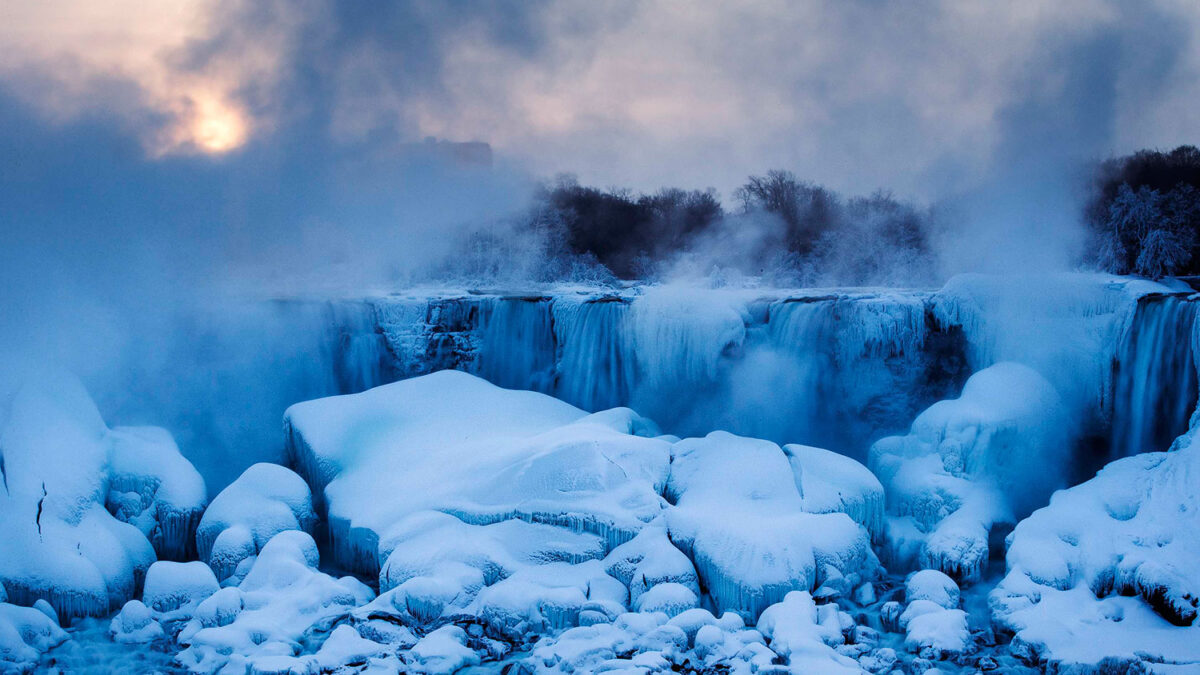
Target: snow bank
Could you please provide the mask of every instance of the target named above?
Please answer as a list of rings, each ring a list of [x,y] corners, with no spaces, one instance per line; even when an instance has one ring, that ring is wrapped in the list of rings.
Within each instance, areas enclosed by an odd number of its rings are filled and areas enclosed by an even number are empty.
[[[279,465],[260,463],[248,468],[241,476],[219,493],[204,513],[196,532],[196,547],[200,558],[209,564],[219,579],[223,580],[232,575],[242,561],[257,554],[262,547],[278,533],[287,530],[300,530],[311,534],[316,521],[310,490],[303,480],[291,471]]]
[[[667,513],[671,540],[693,559],[705,588],[719,611],[731,610],[753,619],[792,590],[814,590],[834,571],[851,581],[875,574],[876,563],[867,532],[844,513],[807,513],[788,457],[777,444],[716,431],[702,439],[685,439],[675,444],[666,495],[675,506]]]
[[[886,488],[889,512],[894,516],[888,531],[890,564],[936,568],[962,581],[978,580],[989,556],[988,539],[994,525],[1009,524],[1044,500],[1064,479],[1062,467],[1067,463],[1070,421],[1055,387],[1031,368],[1015,363],[1000,363],[978,372],[968,380],[959,398],[937,403],[917,417],[908,436],[883,438],[871,448],[871,466]]]
[[[203,500],[203,487],[164,431],[109,431],[82,385],[70,375],[54,375],[25,385],[18,391],[0,420],[0,441],[3,488],[0,499],[0,578],[11,601],[27,606],[45,598],[64,621],[83,615],[106,615],[135,595],[145,572],[156,556],[145,530],[166,550],[182,550],[177,537]],[[138,495],[117,511],[119,517],[138,523],[138,528],[115,517],[104,507],[114,488],[134,488]],[[126,471],[125,462],[134,455],[146,458],[146,466],[137,474]],[[116,468],[116,476],[110,479],[110,464]]]
[[[662,510],[661,492],[669,466],[669,443],[632,434],[636,432],[655,434],[654,426],[626,409],[591,416],[561,401],[538,393],[504,390],[475,377],[457,371],[443,371],[348,396],[299,403],[289,409],[285,422],[290,459],[321,498],[327,513],[335,563],[366,574],[378,573],[382,559],[380,546],[409,515],[439,510],[475,526],[516,519],[556,526],[600,536],[608,550],[630,539]],[[396,489],[400,481],[421,489]]]
[[[1171,452],[1146,453],[1112,462],[1088,482],[1055,494],[1049,505],[1018,524],[1009,539],[1008,574],[989,597],[996,623],[1015,633],[1013,647],[1031,661],[1063,668],[1077,665],[1091,667],[1107,659],[1111,664],[1150,663],[1200,664],[1200,623],[1196,620],[1200,595],[1200,517],[1200,453],[1194,428]]]

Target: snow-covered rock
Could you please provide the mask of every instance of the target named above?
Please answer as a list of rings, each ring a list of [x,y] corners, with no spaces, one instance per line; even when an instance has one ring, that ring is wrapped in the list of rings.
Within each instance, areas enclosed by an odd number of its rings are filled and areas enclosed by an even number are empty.
[[[767,640],[771,649],[784,659],[793,672],[817,672],[833,674],[861,673],[861,669],[855,661],[838,653],[833,647],[845,644],[847,640],[843,634],[843,621],[836,604],[815,605],[811,595],[804,591],[791,591],[782,601],[764,610],[758,621],[757,628]]]
[[[1014,633],[1013,648],[1030,660],[1060,667],[1092,667],[1106,659],[1112,664],[1151,663],[1200,664],[1200,623],[1197,619],[1200,591],[1200,454],[1195,427],[1169,452],[1146,453],[1111,462],[1095,478],[1054,495],[1049,504],[1018,524],[1009,539],[1008,574],[989,597],[996,623]]]
[[[927,569],[915,572],[908,577],[905,583],[905,600],[910,603],[917,600],[925,600],[933,602],[947,609],[953,609],[958,608],[960,600],[960,590],[957,584],[949,577],[940,571]]]
[[[211,569],[202,562],[195,561],[184,563],[158,561],[151,565],[147,573],[143,591],[143,602],[158,612],[169,612],[185,605],[197,604],[217,592],[220,587]]]
[[[109,489],[106,501],[109,510],[119,519],[137,526],[150,541],[160,559],[185,560],[195,555],[195,532],[207,502],[205,482],[197,470],[183,457],[169,432],[159,427],[117,427],[110,432],[111,445],[109,457]]]
[[[1025,365],[1005,362],[985,369],[970,377],[959,398],[937,403],[917,417],[908,436],[883,438],[871,448],[871,466],[886,488],[889,511],[893,517],[888,524],[889,564],[938,569],[962,581],[973,581],[980,577],[989,555],[989,535],[994,526],[1013,523],[1059,485],[1070,442],[1069,423],[1060,395],[1046,379]]]
[[[808,446],[790,444],[783,447],[793,471],[797,488],[800,493],[804,510],[811,513],[845,513],[868,530],[873,541],[881,539],[884,529],[884,489],[878,479],[867,467],[851,458],[825,449]]]
[[[717,431],[702,439],[686,439],[676,443],[666,495],[674,505],[667,514],[671,540],[692,558],[705,588],[718,611],[735,610],[752,621],[769,605],[781,601],[792,590],[814,591],[834,570],[852,586],[876,572],[877,561],[869,545],[868,531],[844,513],[807,513],[787,454],[776,444]]]
[[[259,463],[250,467],[236,480],[217,495],[204,513],[196,532],[196,546],[200,559],[208,563],[219,580],[224,580],[233,574],[241,562],[257,554],[262,547],[278,533],[287,530],[299,530],[312,534],[316,520],[309,488],[301,478],[286,468],[275,464]]]
[[[769,667],[779,656],[767,647],[760,632],[746,628],[740,617],[729,612],[718,619],[706,610],[694,608],[669,619],[665,613],[624,613],[609,622],[573,628],[538,642],[527,661],[535,672],[564,673],[619,672],[666,673],[679,671],[750,673]]]
[[[697,573],[691,561],[669,541],[665,519],[659,519],[645,527],[634,539],[614,549],[605,559],[606,570],[609,575],[618,579],[629,588],[629,604],[634,607],[643,594],[660,584],[668,583],[683,586],[698,596],[700,591]]]
[[[263,546],[246,577],[237,588],[223,589],[199,604],[195,613],[178,634],[179,644],[188,646],[177,657],[184,666],[196,672],[215,672],[220,669],[267,669],[288,659],[288,667],[296,666],[306,673],[309,661],[298,657],[306,651],[304,645],[328,634],[338,622],[347,619],[352,609],[365,604],[375,596],[370,589],[350,576],[337,579],[316,570],[316,544],[308,534],[295,530],[280,532]]]
[[[116,442],[84,388],[75,378],[63,375],[28,383],[17,392],[5,414],[0,410],[0,463],[4,487],[0,495],[0,576],[10,601],[30,606],[38,599],[46,599],[63,620],[85,615],[106,615],[135,595],[146,570],[155,559],[155,550],[140,529],[113,517],[104,506],[109,492],[108,465]]]
[[[516,519],[588,533],[602,538],[607,551],[629,540],[664,508],[661,493],[669,466],[669,443],[635,434],[656,435],[653,425],[625,409],[591,415],[540,393],[504,390],[478,378],[456,371],[443,371],[351,395],[298,403],[287,410],[286,423],[289,454],[327,513],[335,563],[366,574],[378,573],[387,553],[380,544],[397,536],[391,531],[419,512],[442,511],[476,526]]]
[[[24,673],[34,671],[43,653],[67,640],[68,635],[56,622],[37,609],[0,602],[0,673]]]

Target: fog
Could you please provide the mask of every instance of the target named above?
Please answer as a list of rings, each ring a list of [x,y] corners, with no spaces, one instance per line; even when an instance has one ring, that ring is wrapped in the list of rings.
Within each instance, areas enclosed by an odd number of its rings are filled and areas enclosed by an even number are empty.
[[[733,194],[749,175],[780,167],[850,196],[884,189],[936,218],[931,240],[938,268],[883,277],[893,285],[934,285],[959,272],[1051,271],[1076,268],[1084,242],[1078,214],[1089,163],[1122,151],[1194,140],[1198,48],[1188,37],[1200,19],[1194,8],[1165,2],[1135,7],[1109,2],[1036,3],[1013,13],[927,2],[921,11],[866,2],[695,8],[653,1],[585,8],[575,3],[448,4],[398,3],[379,8],[325,2],[194,4],[130,16],[88,16],[83,2],[19,8],[0,34],[0,333],[1,391],[32,369],[62,367],[82,375],[109,421],[170,425],[189,456],[217,468],[226,455],[272,458],[276,419],[289,401],[339,390],[320,368],[298,367],[325,337],[322,321],[263,308],[262,299],[354,296],[423,284],[522,283],[546,270],[555,251],[543,232],[521,227],[537,184],[566,169],[586,184],[652,191],[660,187],[715,188],[730,216],[685,252],[662,263],[666,280],[727,284],[753,277],[789,286],[814,281],[801,268],[757,264],[779,246],[779,221],[767,214],[737,214]],[[249,408],[253,426],[203,422],[210,405]],[[486,156],[462,157],[454,142],[490,143]]]

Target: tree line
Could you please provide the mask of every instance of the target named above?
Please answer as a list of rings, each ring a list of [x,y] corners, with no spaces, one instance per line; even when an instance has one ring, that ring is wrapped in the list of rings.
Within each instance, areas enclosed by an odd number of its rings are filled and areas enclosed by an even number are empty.
[[[603,189],[580,184],[573,176],[562,175],[540,187],[524,227],[544,233],[552,257],[595,263],[621,279],[653,279],[674,264],[691,259],[716,267],[734,268],[740,273],[800,284],[824,283],[857,285],[892,284],[926,280],[933,267],[929,242],[932,214],[882,191],[869,196],[845,198],[828,189],[783,170],[752,176],[733,193],[734,208],[727,210],[716,191],[667,188],[646,195],[619,188]]]
[[[1120,274],[1134,274],[1152,278],[1200,274],[1200,150],[1188,144],[1167,152],[1146,150],[1104,161],[1098,168],[1084,215],[1093,239],[1089,260],[1102,270]]]

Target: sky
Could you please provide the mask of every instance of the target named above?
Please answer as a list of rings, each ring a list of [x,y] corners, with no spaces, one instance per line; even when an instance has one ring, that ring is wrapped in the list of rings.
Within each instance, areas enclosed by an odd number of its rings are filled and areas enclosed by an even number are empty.
[[[488,141],[503,160],[535,176],[572,171],[584,182],[649,190],[665,185],[718,188],[726,197],[748,174],[781,167],[841,191],[861,193],[883,188],[928,201],[975,188],[1012,163],[1073,161],[1195,141],[1200,125],[1200,5],[1187,1],[1030,0],[1019,2],[916,1],[602,2],[255,2],[58,0],[38,3],[5,3],[0,10],[0,92],[3,107],[21,106],[43,134],[68,133],[81,122],[101,124],[105,133],[135,137],[141,151],[126,161],[151,163],[198,155],[233,164],[241,153],[320,154],[327,165],[341,154],[403,152],[404,145],[427,138]],[[0,136],[26,136],[26,130],[9,123]]]

